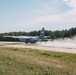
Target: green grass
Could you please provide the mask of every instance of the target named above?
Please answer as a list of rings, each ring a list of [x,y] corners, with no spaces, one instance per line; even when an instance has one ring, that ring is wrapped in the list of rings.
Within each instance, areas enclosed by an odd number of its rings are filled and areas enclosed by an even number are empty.
[[[4,47],[0,47],[0,75],[76,75],[76,54],[65,53],[55,52],[46,51],[38,50],[27,49],[21,48],[12,48]]]

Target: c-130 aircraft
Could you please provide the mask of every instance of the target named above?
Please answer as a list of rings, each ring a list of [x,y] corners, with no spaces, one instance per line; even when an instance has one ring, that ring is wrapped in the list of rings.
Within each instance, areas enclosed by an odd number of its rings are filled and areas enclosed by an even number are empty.
[[[31,42],[29,43],[34,43],[38,41],[48,41],[47,38],[51,37],[49,36],[45,36],[45,31],[43,27],[42,29],[39,36],[3,36],[6,37],[17,38],[21,41],[26,43]]]

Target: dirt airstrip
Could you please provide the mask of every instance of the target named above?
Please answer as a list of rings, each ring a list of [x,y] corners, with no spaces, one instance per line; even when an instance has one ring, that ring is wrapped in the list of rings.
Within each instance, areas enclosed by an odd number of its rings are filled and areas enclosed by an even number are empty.
[[[71,53],[76,54],[76,48],[70,48],[60,47],[56,47],[48,46],[50,47],[43,46],[36,44],[26,44],[22,42],[0,42],[0,45],[3,47],[8,47],[21,48],[28,48],[42,50],[46,50],[51,51],[60,52]]]

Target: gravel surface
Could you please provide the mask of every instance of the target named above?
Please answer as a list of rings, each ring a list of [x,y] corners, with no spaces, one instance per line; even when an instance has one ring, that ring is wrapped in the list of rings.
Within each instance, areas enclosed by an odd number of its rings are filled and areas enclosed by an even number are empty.
[[[60,47],[56,47],[48,46],[50,47],[43,46],[36,44],[26,44],[22,42],[0,42],[0,44],[6,44],[2,46],[4,47],[8,47],[21,48],[28,48],[41,50],[45,50],[58,52],[63,52],[76,54],[76,48],[72,48]]]

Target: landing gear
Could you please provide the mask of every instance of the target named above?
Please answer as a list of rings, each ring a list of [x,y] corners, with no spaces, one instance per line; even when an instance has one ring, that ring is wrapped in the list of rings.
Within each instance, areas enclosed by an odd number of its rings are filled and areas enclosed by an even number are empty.
[[[26,45],[28,42],[29,41],[25,41]]]

